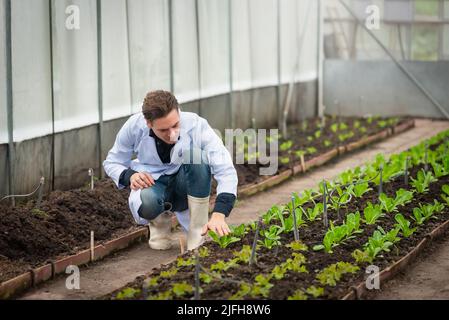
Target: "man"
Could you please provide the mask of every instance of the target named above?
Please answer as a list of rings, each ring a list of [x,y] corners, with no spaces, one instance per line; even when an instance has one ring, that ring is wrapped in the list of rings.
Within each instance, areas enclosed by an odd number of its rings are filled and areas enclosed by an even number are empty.
[[[131,116],[118,133],[115,143],[103,164],[106,174],[111,177],[119,189],[130,186],[129,207],[137,224],[149,224],[150,230],[149,247],[159,250],[169,249],[174,241],[170,238],[171,226],[171,217],[170,210],[174,211],[181,225],[187,232],[187,249],[191,250],[201,245],[209,229],[221,236],[229,234],[230,230],[225,220],[233,208],[236,199],[238,178],[229,153],[219,137],[205,120],[194,113],[182,112],[175,97],[167,91],[155,91],[147,94],[142,107],[142,113]],[[212,174],[217,182],[217,196],[213,212],[209,220],[209,201]],[[132,160],[133,154],[137,158]]]

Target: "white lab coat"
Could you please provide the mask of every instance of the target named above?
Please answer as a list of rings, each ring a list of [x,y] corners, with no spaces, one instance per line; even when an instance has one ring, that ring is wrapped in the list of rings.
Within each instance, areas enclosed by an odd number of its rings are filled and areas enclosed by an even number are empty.
[[[158,155],[154,138],[149,135],[149,129],[142,113],[135,114],[128,119],[117,135],[115,143],[103,163],[104,171],[114,182],[120,190],[126,187],[119,184],[119,177],[124,170],[130,168],[138,172],[149,172],[156,181],[162,175],[175,174],[186,160],[190,158],[188,150],[192,147],[203,152],[203,158],[210,165],[212,173],[217,182],[217,194],[224,193],[231,193],[237,196],[238,177],[230,155],[220,138],[210,126],[206,120],[194,113],[180,111],[180,138],[172,150],[171,163],[163,164]],[[149,222],[138,215],[138,210],[142,203],[140,197],[141,190],[132,190],[129,197],[129,206],[136,223],[144,225]],[[133,152],[138,157],[132,161]]]

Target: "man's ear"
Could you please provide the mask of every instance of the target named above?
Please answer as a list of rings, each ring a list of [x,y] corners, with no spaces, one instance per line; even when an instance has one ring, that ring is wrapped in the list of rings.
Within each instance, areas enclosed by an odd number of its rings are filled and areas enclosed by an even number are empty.
[[[151,128],[153,127],[151,121],[150,120],[146,120],[147,125],[149,129],[153,129]]]

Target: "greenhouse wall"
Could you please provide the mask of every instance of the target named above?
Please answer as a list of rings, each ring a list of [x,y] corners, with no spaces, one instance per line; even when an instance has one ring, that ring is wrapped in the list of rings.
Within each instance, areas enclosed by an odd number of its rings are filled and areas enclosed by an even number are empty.
[[[146,92],[158,89],[170,90],[175,94],[183,110],[196,112],[207,119],[213,127],[222,131],[232,126],[245,129],[251,126],[253,117],[258,127],[276,127],[279,110],[284,106],[288,83],[296,84],[289,118],[290,122],[316,115],[318,24],[318,6],[315,0],[60,0],[0,0],[0,168],[0,196],[10,193],[9,180],[9,162],[13,164],[12,180],[14,193],[22,194],[32,191],[42,176],[46,178],[46,188],[64,189],[83,185],[87,180],[87,169],[92,168],[100,176],[101,162],[114,142],[116,133],[129,116],[139,111]],[[12,145],[13,156],[9,154],[8,142]],[[7,70],[11,70],[12,76],[8,77]],[[8,101],[8,90],[12,93]]]
[[[399,115],[439,118],[443,119],[446,117],[441,112],[406,75],[397,65],[390,61],[360,61],[326,60],[324,70],[324,102],[327,113],[345,115],[362,116],[373,113],[384,116]],[[440,104],[449,114],[449,61],[428,62],[424,61],[408,61],[402,63],[424,87]]]

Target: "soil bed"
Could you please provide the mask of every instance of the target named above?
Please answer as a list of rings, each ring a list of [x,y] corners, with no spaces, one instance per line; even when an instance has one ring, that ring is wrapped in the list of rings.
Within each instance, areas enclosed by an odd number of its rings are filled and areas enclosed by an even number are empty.
[[[271,279],[270,283],[274,285],[269,292],[268,299],[286,299],[294,294],[297,289],[304,291],[311,286],[324,288],[324,292],[320,299],[338,299],[343,298],[351,287],[359,284],[366,276],[365,270],[369,263],[357,264],[361,268],[353,274],[345,273],[336,286],[322,285],[316,278],[318,272],[334,263],[343,262],[356,263],[351,253],[356,249],[362,249],[363,245],[379,226],[388,232],[395,227],[394,215],[400,213],[415,226],[412,216],[413,209],[422,204],[431,204],[435,199],[442,203],[446,202],[440,197],[442,185],[449,184],[449,176],[445,176],[430,184],[428,193],[415,193],[412,201],[400,207],[398,212],[388,215],[378,220],[373,226],[361,222],[362,233],[334,248],[332,254],[312,250],[314,245],[321,244],[326,231],[321,221],[309,222],[299,228],[299,236],[301,241],[308,246],[308,250],[300,252],[306,257],[307,273],[303,273],[287,271],[283,279],[279,280]],[[103,298],[114,299],[125,288],[135,288],[133,299],[142,299],[153,298],[163,292],[171,291],[173,285],[185,282],[194,287],[194,266],[176,267],[177,261],[152,270],[147,276],[138,278],[133,282]],[[284,245],[292,242],[294,238],[292,233],[281,235],[281,245],[269,250],[261,246],[257,251],[257,264],[251,267],[247,264],[240,262],[237,266],[221,273],[222,278],[253,284],[257,275],[267,275],[271,273],[274,267],[283,263],[292,256],[293,251]],[[383,252],[373,263],[382,270],[394,263],[411,251],[430,232],[438,226],[449,219],[449,209],[447,204],[443,210],[418,228],[410,237],[406,238],[400,235],[401,240],[392,247],[390,252]],[[241,241],[229,245],[226,249],[221,249],[215,242],[208,242],[203,246],[208,248],[209,255],[201,259],[201,266],[209,270],[210,266],[220,260],[229,261],[236,257],[233,253],[241,250],[244,245],[252,245],[254,232],[250,231]],[[239,290],[240,284],[216,279],[208,284],[201,283],[201,299],[228,299]],[[353,198],[346,208],[340,210],[342,220],[338,218],[335,211],[329,210],[329,219],[333,221],[335,226],[341,225],[346,214],[358,211],[363,212],[367,202],[377,203],[378,195],[378,187],[370,183],[372,190],[366,193],[360,198]],[[383,185],[383,192],[390,197],[394,197],[397,190],[401,188],[411,190],[412,186],[404,184],[404,177],[400,176]],[[168,278],[160,276],[162,271],[172,270],[177,268],[177,273]],[[410,177],[416,177],[418,171],[424,167],[420,165],[410,169]],[[179,299],[193,299],[193,293],[175,297]],[[253,296],[247,295],[243,299],[263,299],[263,296]],[[157,278],[158,282],[154,285],[148,285],[148,280]],[[189,252],[183,256],[184,260],[193,257],[193,253]],[[304,208],[313,207],[309,202]],[[262,223],[263,229],[268,227]]]

